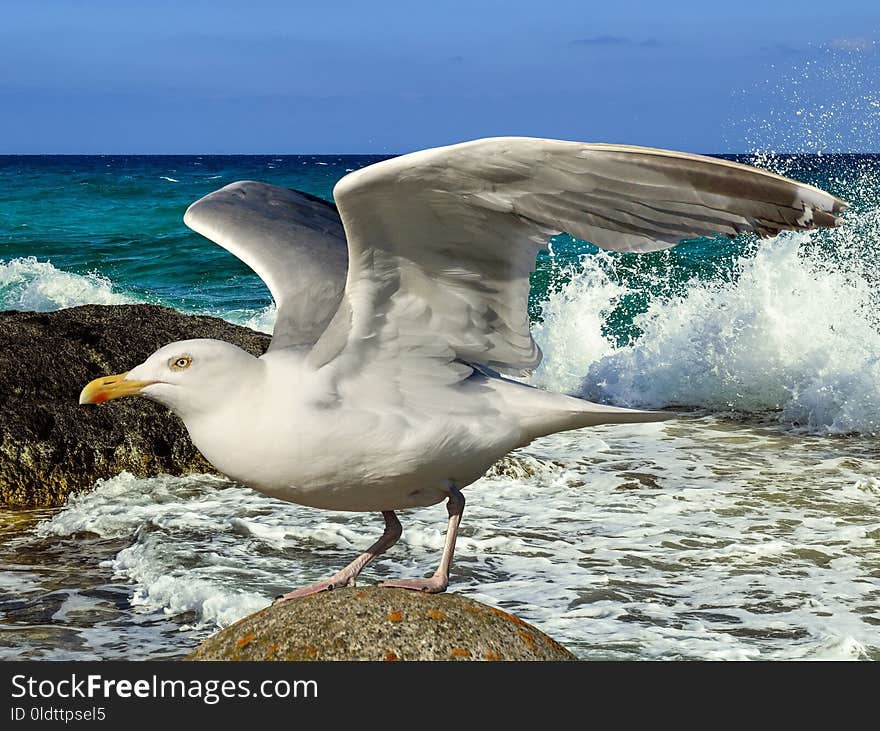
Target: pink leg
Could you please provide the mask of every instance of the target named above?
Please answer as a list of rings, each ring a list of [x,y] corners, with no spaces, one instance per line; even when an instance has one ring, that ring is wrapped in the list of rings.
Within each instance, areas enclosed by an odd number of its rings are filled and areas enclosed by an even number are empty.
[[[404,588],[431,593],[442,593],[447,589],[457,535],[465,504],[464,495],[452,485],[447,505],[449,518],[445,544],[440,564],[432,577],[425,579],[401,579],[382,582],[379,586]]]
[[[393,511],[383,511],[382,514],[385,520],[385,530],[381,538],[377,541],[364,553],[359,556],[347,566],[328,579],[309,586],[298,589],[279,596],[275,600],[275,604],[292,599],[347,586],[355,586],[356,578],[363,568],[374,559],[386,551],[398,541],[402,533],[402,526]]]

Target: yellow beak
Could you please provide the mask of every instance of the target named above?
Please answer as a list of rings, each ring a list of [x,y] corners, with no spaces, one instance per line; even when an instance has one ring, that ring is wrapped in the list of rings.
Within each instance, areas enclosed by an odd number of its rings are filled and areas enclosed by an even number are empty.
[[[154,381],[124,380],[128,372],[120,374],[96,379],[87,384],[80,393],[79,404],[102,403],[120,397],[139,394],[143,388],[156,382]]]

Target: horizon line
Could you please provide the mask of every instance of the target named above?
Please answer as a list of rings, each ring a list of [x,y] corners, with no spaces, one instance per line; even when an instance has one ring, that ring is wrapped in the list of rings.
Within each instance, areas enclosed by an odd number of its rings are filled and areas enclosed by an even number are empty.
[[[0,152],[0,157],[77,157],[88,156],[99,157],[116,156],[171,157],[220,156],[233,157],[270,157],[274,156],[291,157],[316,156],[399,156],[425,149],[431,149],[426,147],[404,152],[237,152],[45,152]],[[880,150],[854,150],[827,152],[778,151],[746,151],[704,152],[694,153],[708,156],[731,155],[758,155],[762,154],[827,156],[836,155],[879,155]]]

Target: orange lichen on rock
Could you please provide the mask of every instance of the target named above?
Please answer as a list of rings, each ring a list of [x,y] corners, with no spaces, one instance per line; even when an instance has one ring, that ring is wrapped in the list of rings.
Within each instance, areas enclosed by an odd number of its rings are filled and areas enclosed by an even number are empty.
[[[528,647],[532,650],[536,649],[537,646],[533,637],[531,633],[527,631],[521,629],[517,629],[517,633],[521,639],[525,642]]]
[[[462,658],[471,656],[470,650],[463,648],[453,648],[450,653],[453,657],[457,657]]]
[[[240,649],[251,643],[255,639],[255,635],[253,633],[245,635],[236,642],[236,648]]]
[[[399,661],[400,658],[393,652],[387,652],[383,660],[391,662],[395,661]]]
[[[401,622],[403,619],[403,614],[398,611],[392,611],[387,613],[387,619],[392,622]]]
[[[523,620],[509,613],[494,607],[490,607],[491,611],[496,614],[520,626],[528,627],[529,625]]]
[[[487,650],[484,655],[484,659],[488,661],[499,661],[503,659],[502,655],[491,650]]]
[[[436,610],[432,609],[427,612],[427,616],[433,619],[438,619],[438,620],[446,618],[446,614],[440,610]]]

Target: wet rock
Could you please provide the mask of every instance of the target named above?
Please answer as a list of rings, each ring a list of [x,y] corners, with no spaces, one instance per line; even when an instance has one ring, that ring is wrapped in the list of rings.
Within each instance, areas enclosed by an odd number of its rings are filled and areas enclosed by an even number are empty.
[[[143,398],[118,399],[96,408],[77,404],[80,390],[92,378],[127,371],[166,343],[189,338],[216,338],[231,342],[258,356],[268,347],[269,337],[215,318],[184,315],[171,309],[149,305],[90,305],[45,313],[0,311],[0,331],[4,340],[0,355],[0,505],[11,507],[55,506],[62,504],[70,493],[91,487],[98,478],[107,478],[126,470],[141,478],[161,473],[178,475],[195,472],[214,472],[191,443],[182,422],[166,409]]]
[[[486,473],[486,477],[498,477],[521,480],[543,475],[551,476],[561,473],[564,468],[560,463],[523,454],[508,454],[496,462]]]
[[[402,589],[371,587],[357,587],[325,592],[271,606],[244,619],[212,636],[186,659],[193,660],[285,661],[364,660],[383,661],[438,660],[539,660],[572,661],[577,659],[561,645],[537,629],[511,614],[458,594],[431,595]]]

